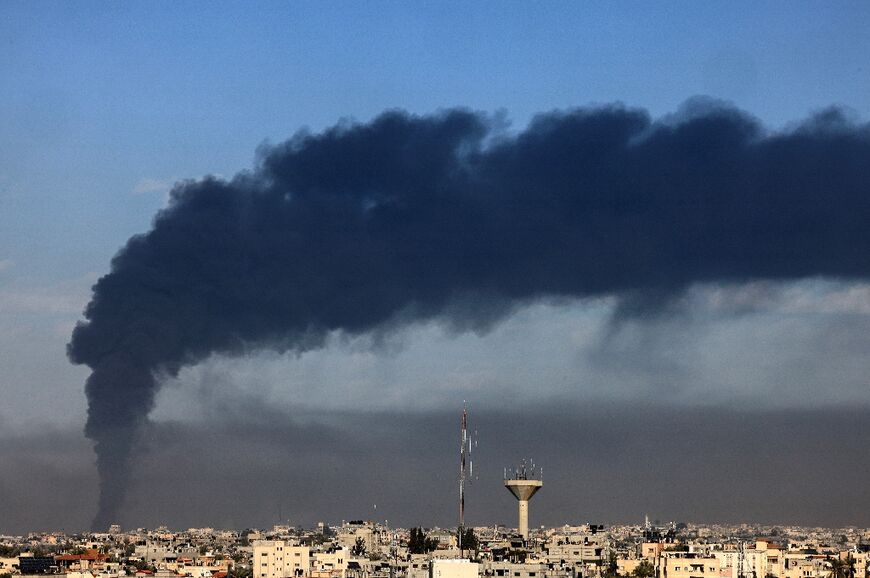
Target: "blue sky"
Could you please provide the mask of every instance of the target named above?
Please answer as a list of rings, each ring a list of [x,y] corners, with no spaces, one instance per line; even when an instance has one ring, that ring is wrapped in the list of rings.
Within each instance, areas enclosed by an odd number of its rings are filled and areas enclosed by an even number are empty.
[[[506,116],[518,130],[539,112],[618,101],[647,109],[654,118],[674,112],[688,98],[698,94],[726,100],[758,117],[770,130],[780,130],[826,106],[843,105],[865,122],[870,118],[870,2],[419,2],[5,2],[0,3],[0,389],[6,393],[0,411],[0,436],[47,426],[81,431],[86,411],[82,385],[88,371],[68,363],[63,348],[89,297],[89,286],[109,269],[110,259],[132,234],[145,232],[174,181],[211,174],[229,176],[251,167],[258,145],[283,141],[304,127],[317,131],[346,117],[366,121],[386,109],[399,108],[422,114],[454,105]],[[286,409],[320,410],[438,408],[465,395],[482,405],[499,386],[520,395],[524,381],[541,379],[539,392],[556,404],[571,394],[578,373],[585,375],[583,400],[667,399],[677,405],[741,404],[745,406],[788,407],[826,403],[813,384],[838,378],[843,384],[826,402],[870,405],[862,376],[870,369],[863,359],[870,293],[867,285],[808,281],[785,287],[699,288],[691,298],[692,317],[625,329],[606,352],[599,341],[607,326],[608,302],[583,303],[565,316],[549,305],[529,309],[489,335],[456,337],[436,326],[415,327],[379,348],[338,339],[327,349],[298,360],[271,355],[240,361],[217,359],[185,371],[164,390],[154,415],[157,420],[211,419],[215,414],[202,392],[212,384],[229,398],[256,390],[261,401]],[[796,362],[825,346],[826,358],[810,367]],[[517,335],[534,335],[529,365],[520,358],[525,347]],[[406,391],[410,380],[428,384],[425,397]],[[301,403],[308,382],[324,385]],[[622,356],[637,360],[631,367],[615,367]],[[510,364],[497,361],[504,351],[513,351]],[[751,314],[735,314],[751,301]]]
[[[281,141],[301,127],[321,128],[345,116],[365,120],[389,107],[421,113],[456,105],[487,111],[503,110],[519,126],[539,111],[619,100],[649,109],[656,116],[672,111],[690,95],[707,94],[733,101],[776,128],[832,103],[848,106],[867,116],[870,73],[865,67],[870,9],[866,3],[543,3],[271,3],[83,3],[5,2],[0,9],[2,95],[0,248],[35,279],[98,269],[130,233],[143,230],[162,199],[159,195],[130,195],[137,186],[212,173],[232,174],[249,166],[256,146],[264,140]]]

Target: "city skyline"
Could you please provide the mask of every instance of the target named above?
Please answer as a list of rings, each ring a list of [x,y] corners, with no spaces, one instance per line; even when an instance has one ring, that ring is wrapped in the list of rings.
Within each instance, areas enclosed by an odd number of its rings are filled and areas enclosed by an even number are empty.
[[[347,306],[353,262],[311,257],[308,268],[269,276],[256,268],[254,291],[223,280],[204,287],[245,296],[250,311],[228,305],[182,319],[211,335],[185,341],[143,372],[157,371],[152,400],[104,407],[128,428],[130,469],[116,505],[121,525],[240,526],[275,524],[276,510],[309,524],[343,515],[364,518],[377,503],[379,519],[447,525],[455,518],[456,420],[466,399],[481,439],[467,511],[469,524],[511,522],[512,499],[498,483],[503,467],[529,455],[548,469],[547,487],[534,501],[531,524],[629,521],[650,510],[672,520],[870,525],[870,499],[861,476],[870,436],[870,289],[865,226],[870,81],[861,57],[870,52],[868,5],[553,5],[547,8],[385,3],[379,6],[303,3],[216,4],[213,8],[7,2],[0,9],[3,38],[0,150],[0,461],[0,532],[89,525],[99,502],[92,439],[118,440],[120,429],[86,438],[88,366],[70,364],[65,349],[98,281],[130,238],[153,231],[156,215],[186,231],[205,207],[211,181],[241,197],[268,192],[272,178],[288,179],[288,191],[315,190],[361,195],[366,212],[384,202],[378,189],[396,186],[418,220],[379,222],[388,245],[356,273],[390,281]],[[612,166],[598,159],[576,173],[601,179],[583,189],[631,205],[620,193],[644,191],[652,200],[647,225],[585,218],[565,232],[601,230],[550,259],[515,225],[534,208],[538,187],[555,203],[577,198],[570,185],[577,162],[607,148],[598,143],[565,170],[557,160],[574,134],[601,143],[619,133]],[[190,294],[188,280],[236,269],[232,248],[200,260],[210,246],[182,236],[124,290],[133,309],[148,302],[148,280],[182,269],[184,283],[167,300]],[[432,182],[486,205],[455,205],[439,256],[413,252],[400,268],[380,257],[412,246],[422,230],[433,244],[431,214],[411,193]],[[308,309],[276,332],[254,298],[274,286],[287,296],[291,287],[304,287]],[[339,255],[348,234],[314,226],[293,250],[316,257],[319,243]],[[717,181],[697,157],[688,126],[716,124],[699,144],[735,170]],[[83,331],[71,350],[74,360],[98,367],[113,330],[98,339]],[[685,204],[664,208],[675,181],[644,179],[650,166],[693,183]],[[784,189],[802,192],[770,213],[751,191]],[[480,259],[453,270],[447,267],[451,236]],[[467,183],[433,161],[447,149],[445,166],[474,151]],[[91,410],[134,381],[130,373],[91,397]],[[336,143],[322,169],[313,159],[330,134]],[[213,220],[224,231],[244,219],[232,209]],[[192,299],[159,311],[190,311],[207,300]],[[362,154],[346,144],[354,130],[364,135]],[[435,266],[440,275],[410,274],[419,263]],[[603,263],[580,253],[592,238]],[[418,151],[412,160],[389,155],[405,146]],[[665,142],[635,157],[638,142]],[[474,298],[448,299],[453,290],[470,290]],[[639,230],[650,246],[626,241]],[[319,303],[306,296],[336,295]]]

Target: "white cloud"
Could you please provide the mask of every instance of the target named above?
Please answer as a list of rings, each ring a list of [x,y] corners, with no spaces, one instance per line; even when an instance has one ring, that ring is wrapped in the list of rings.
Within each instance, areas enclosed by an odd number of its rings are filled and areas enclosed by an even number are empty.
[[[758,281],[735,285],[696,285],[679,305],[694,311],[716,312],[726,315],[767,311],[773,311],[784,314],[854,314],[865,315],[870,314],[870,283],[856,282],[833,281],[822,279],[811,279],[788,283],[777,283],[769,281]]]
[[[786,312],[799,313],[844,314],[853,314],[870,315],[870,283],[858,283],[852,284],[828,282],[817,282],[808,286],[804,284],[797,284],[788,288],[784,293],[782,310]]]
[[[297,356],[260,352],[244,358],[215,357],[185,370],[160,393],[155,418],[189,416],[205,411],[205,419],[212,418],[210,405],[257,397],[268,405],[292,411],[426,410],[459,404],[464,400],[496,409],[557,403],[635,402],[684,407],[715,406],[771,408],[870,404],[865,376],[870,372],[870,361],[861,352],[870,346],[870,317],[866,317],[870,286],[809,281],[789,284],[756,284],[723,288],[711,286],[694,288],[680,312],[651,319],[630,319],[614,326],[609,320],[615,304],[606,300],[534,305],[521,310],[482,337],[472,332],[456,334],[434,323],[411,326],[390,337],[389,347],[367,347],[365,338],[333,339],[327,347]]]

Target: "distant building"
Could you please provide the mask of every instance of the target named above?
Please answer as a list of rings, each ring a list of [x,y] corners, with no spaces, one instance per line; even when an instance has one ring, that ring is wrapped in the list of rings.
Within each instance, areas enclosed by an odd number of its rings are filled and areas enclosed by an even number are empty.
[[[542,562],[535,562],[517,563],[506,561],[485,561],[483,564],[483,576],[499,578],[546,578],[548,571],[548,565]]]
[[[333,551],[325,552],[315,552],[311,559],[310,572],[311,578],[345,578],[347,573],[350,555],[350,551],[345,548],[338,548]]]
[[[46,574],[54,572],[57,568],[54,557],[50,556],[20,556],[18,564],[19,570],[22,575],[27,575]]]
[[[352,521],[342,525],[337,534],[336,541],[342,546],[352,549],[356,544],[357,540],[361,538],[368,553],[375,552],[377,548],[374,531],[374,526],[372,522]]]
[[[687,553],[679,553],[679,555],[669,555],[661,559],[661,578],[719,578],[720,574],[719,569],[719,561],[714,557],[704,557]]]
[[[599,565],[604,561],[607,542],[606,535],[588,527],[575,527],[567,526],[550,536],[542,548],[548,563],[560,566],[580,566],[588,564]]]
[[[479,564],[473,563],[466,559],[433,559],[429,565],[429,578],[478,578],[479,570]]]
[[[11,573],[18,570],[18,557],[12,557],[6,558],[0,557],[0,574]]]

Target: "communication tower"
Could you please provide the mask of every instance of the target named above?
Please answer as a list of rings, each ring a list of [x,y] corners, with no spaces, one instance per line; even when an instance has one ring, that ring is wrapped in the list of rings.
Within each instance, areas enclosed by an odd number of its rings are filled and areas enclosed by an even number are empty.
[[[462,541],[465,528],[464,521],[465,499],[465,484],[471,484],[474,478],[472,455],[472,448],[477,446],[477,431],[472,436],[468,432],[468,417],[467,406],[464,406],[461,416],[460,426],[460,461],[459,484],[459,516],[458,543],[461,555],[464,555]]]

